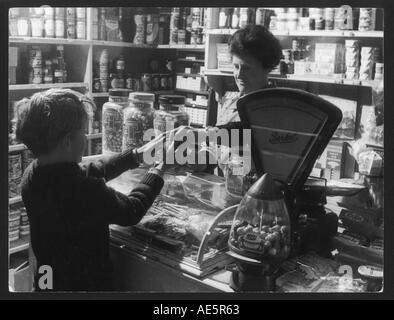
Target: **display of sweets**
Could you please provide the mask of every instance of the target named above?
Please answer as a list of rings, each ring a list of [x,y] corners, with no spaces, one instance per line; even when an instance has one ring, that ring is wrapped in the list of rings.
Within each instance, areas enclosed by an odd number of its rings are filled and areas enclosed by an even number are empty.
[[[259,253],[264,259],[264,256],[276,256],[287,255],[290,250],[288,243],[290,239],[290,228],[286,225],[282,225],[279,223],[257,225],[251,224],[246,221],[236,221],[233,230],[232,241],[237,247]]]
[[[117,153],[122,151],[123,125],[123,109],[128,106],[128,99],[130,90],[126,89],[109,89],[109,101],[103,105],[102,115],[103,153]]]
[[[154,129],[159,132],[163,132],[167,131],[167,128],[175,128],[183,125],[188,126],[189,124],[189,116],[185,110],[185,97],[177,95],[161,95],[159,98],[160,109],[155,112],[154,121]]]
[[[134,92],[129,94],[129,106],[123,110],[124,118],[122,148],[123,151],[133,148],[141,147],[144,143],[143,138],[146,131],[153,128],[154,109],[153,107],[155,99],[155,95],[151,93],[139,92]]]

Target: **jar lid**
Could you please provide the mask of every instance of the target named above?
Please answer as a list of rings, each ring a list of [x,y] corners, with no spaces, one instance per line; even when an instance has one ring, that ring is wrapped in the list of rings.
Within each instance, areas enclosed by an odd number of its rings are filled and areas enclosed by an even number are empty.
[[[137,92],[133,92],[129,94],[129,99],[141,100],[150,101],[154,101],[155,99],[155,95],[153,93]]]
[[[115,89],[110,89],[109,91],[109,95],[111,96],[115,96],[128,97],[131,91],[132,90],[126,89],[119,88]]]
[[[159,98],[159,103],[168,104],[184,104],[185,102],[185,97],[180,95],[161,95]]]

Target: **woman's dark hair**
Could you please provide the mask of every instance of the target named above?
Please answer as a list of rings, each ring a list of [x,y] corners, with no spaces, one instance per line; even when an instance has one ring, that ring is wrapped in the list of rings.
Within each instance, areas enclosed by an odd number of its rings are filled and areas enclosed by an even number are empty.
[[[79,93],[68,89],[50,89],[46,91],[36,93],[29,99],[22,99],[16,106],[16,139],[25,144],[36,157],[47,153],[54,149],[62,138],[69,133],[73,133],[81,129],[86,121],[88,116],[85,106],[85,102],[90,102],[86,97]]]
[[[229,44],[230,53],[241,56],[246,55],[250,55],[259,61],[260,61],[264,69],[270,71],[278,65],[282,56],[282,49],[279,41],[266,27],[259,25],[247,25],[247,26],[235,32],[229,40],[228,44]]]

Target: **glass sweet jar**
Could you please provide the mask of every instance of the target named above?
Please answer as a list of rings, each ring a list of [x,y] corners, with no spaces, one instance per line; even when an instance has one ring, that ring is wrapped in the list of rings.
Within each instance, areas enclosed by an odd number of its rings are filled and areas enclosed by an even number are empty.
[[[248,190],[241,202],[235,214],[229,238],[229,245],[230,251],[235,258],[243,263],[264,266],[265,270],[270,274],[274,273],[287,258],[290,253],[290,219],[283,195],[269,174],[265,174]]]
[[[103,153],[118,153],[122,151],[123,123],[123,109],[128,106],[128,100],[129,94],[132,90],[124,89],[109,89],[109,101],[103,105],[102,114],[102,122],[103,144]]]
[[[185,97],[177,95],[163,95],[159,97],[160,109],[155,112],[154,123],[154,129],[160,132],[165,132],[171,130],[182,125],[189,126],[189,116],[185,110]]]
[[[134,92],[129,94],[129,106],[124,109],[123,140],[122,145],[123,151],[128,149],[141,147],[144,143],[143,138],[146,131],[153,128],[154,109],[153,107],[155,98],[154,94],[142,92]]]

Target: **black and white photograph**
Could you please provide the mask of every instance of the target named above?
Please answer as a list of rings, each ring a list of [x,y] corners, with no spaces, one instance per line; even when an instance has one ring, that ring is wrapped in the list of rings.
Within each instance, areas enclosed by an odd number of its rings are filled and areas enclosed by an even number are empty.
[[[143,7],[143,2],[125,2],[122,7],[94,6],[81,3],[81,7],[52,6],[49,2],[8,8],[8,103],[8,148],[8,293],[133,293],[213,293],[328,294],[379,294],[385,291],[384,244],[384,58],[385,8],[348,4],[334,6],[294,7],[297,3],[281,7]],[[238,314],[237,304],[218,310]]]

